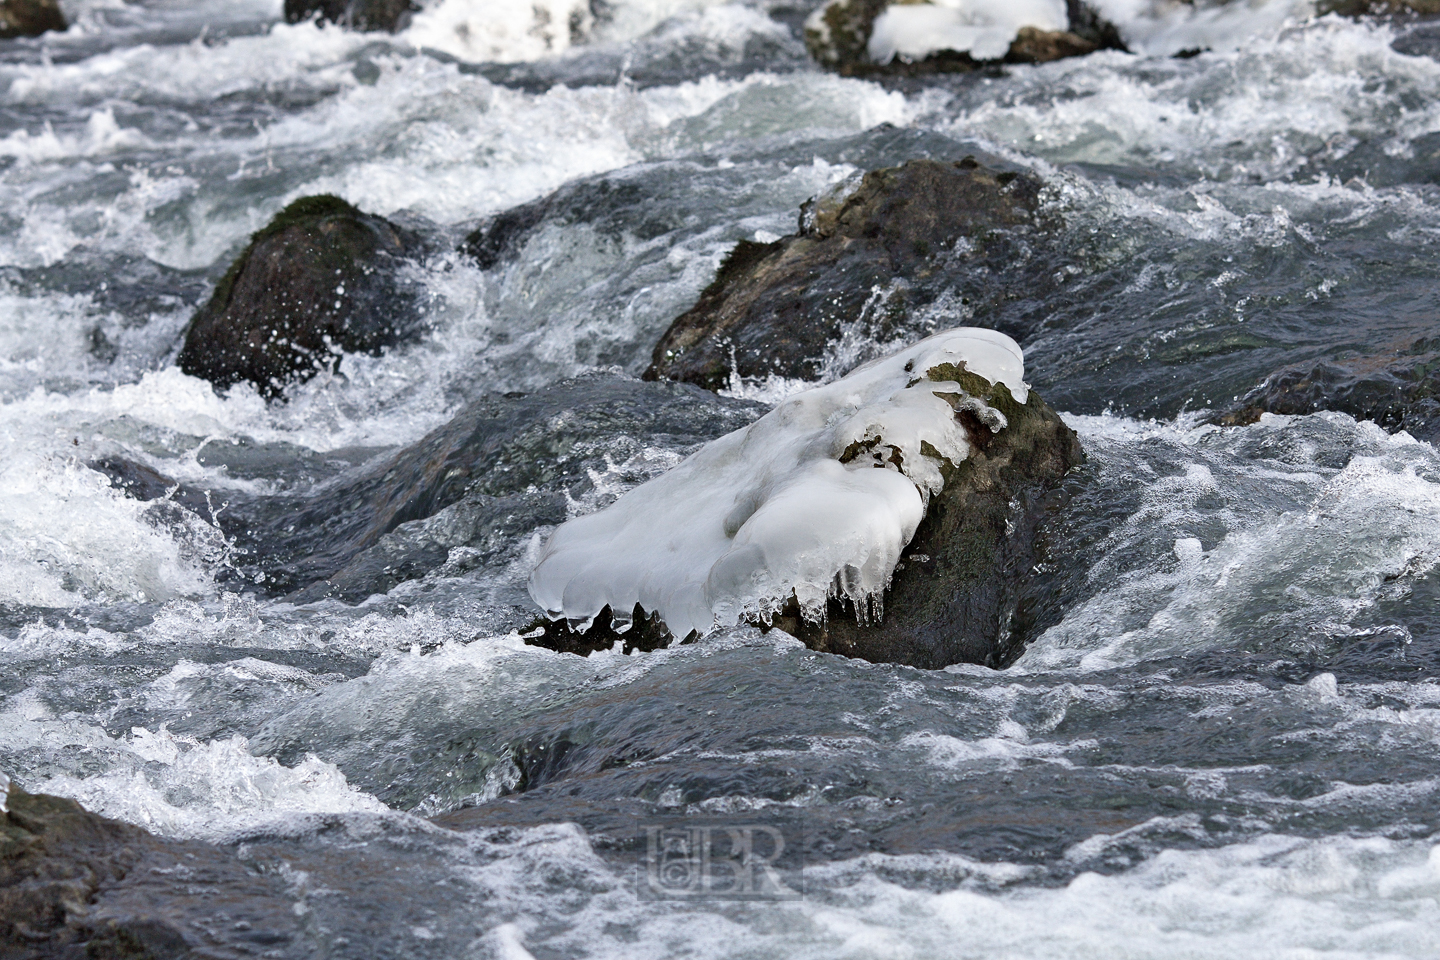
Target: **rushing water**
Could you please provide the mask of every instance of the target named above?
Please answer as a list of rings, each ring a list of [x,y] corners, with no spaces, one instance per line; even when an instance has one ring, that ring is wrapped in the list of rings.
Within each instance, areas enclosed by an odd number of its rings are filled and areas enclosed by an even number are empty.
[[[279,0],[73,0],[69,33],[0,45],[0,769],[32,791],[62,794],[163,835],[211,840],[286,882],[304,930],[287,941],[211,924],[210,937],[294,957],[1423,957],[1440,951],[1440,457],[1428,438],[1325,412],[1220,429],[1206,421],[1282,365],[1432,335],[1440,287],[1440,41],[1427,25],[1289,20],[1257,1],[1227,24],[1233,43],[1185,60],[1102,52],[1083,59],[890,86],[817,73],[796,36],[810,3],[615,0],[572,47],[547,54],[524,36],[507,43],[448,0],[397,37],[281,23]],[[971,152],[1035,171],[1060,233],[990,279],[1009,296],[934,306],[931,323],[995,325],[1023,342],[1029,380],[1076,427],[1087,450],[1040,575],[1050,584],[1049,625],[1010,669],[913,670],[815,654],[780,634],[741,629],[656,654],[571,656],[524,645],[523,587],[545,525],[359,603],[288,603],[238,581],[245,560],[212,522],[227,501],[304,495],[365,461],[420,438],[477,395],[534,389],[583,372],[638,375],[668,321],[690,305],[734,240],[790,233],[799,203],[862,169]],[[250,234],[292,198],[325,191],[425,231],[439,252],[415,267],[434,326],[418,346],[345,361],[275,405],[240,387],[223,397],[171,366],[185,322]],[[650,902],[635,897],[636,824],[670,813],[801,823],[806,897],[786,902]],[[576,181],[612,188],[541,225],[514,257],[485,271],[449,250],[476,220]],[[600,468],[567,493],[571,512],[592,510],[690,449],[644,447],[620,434],[596,438]],[[208,505],[131,500],[88,464],[117,455],[214,494]],[[877,348],[864,342],[836,349],[836,372]],[[741,389],[762,402],[787,385]]]

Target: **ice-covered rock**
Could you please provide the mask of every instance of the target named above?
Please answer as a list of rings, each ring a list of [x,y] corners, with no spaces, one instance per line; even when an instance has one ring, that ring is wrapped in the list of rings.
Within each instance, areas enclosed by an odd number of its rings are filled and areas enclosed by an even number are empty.
[[[1044,482],[1057,480],[1080,456],[1073,435],[1023,383],[1023,354],[1013,340],[993,330],[962,328],[944,332],[858,369],[843,379],[793,396],[751,425],[712,442],[668,473],[631,491],[605,510],[566,522],[549,540],[530,580],[531,595],[550,616],[583,627],[608,608],[622,630],[632,610],[656,614],[677,638],[745,620],[768,623],[778,618],[817,648],[935,667],[962,659],[988,659],[987,645],[959,642],[974,624],[939,623],[954,642],[920,650],[902,639],[886,639],[890,652],[857,640],[845,629],[831,642],[828,620],[848,616],[862,633],[883,623],[894,607],[885,594],[916,531],[933,517],[938,500],[963,498],[975,478],[989,497],[1014,505],[1018,491],[970,461],[1024,468],[1008,440],[1001,458],[990,451],[996,437],[1007,437],[1014,419],[1043,422],[1050,435],[1039,454]],[[973,565],[975,544],[953,529],[949,534]],[[953,595],[967,592],[964,582],[945,587]],[[1026,442],[1036,439],[1031,423],[1025,429]]]
[[[1090,13],[1084,4],[1062,0],[928,0],[893,2],[889,0],[831,0],[806,19],[805,40],[810,53],[820,64],[848,75],[891,74],[920,74],[969,70],[988,62],[1040,62],[1089,53],[1101,46],[1113,45],[1113,33],[1076,34],[1091,24],[1088,19],[1074,27],[1072,11]]]
[[[1046,31],[1062,31],[1068,26],[1064,0],[1014,0],[1004,3],[984,2],[980,0],[937,0],[939,2],[891,4],[875,18],[866,50],[874,63],[887,64],[897,56],[915,62],[943,49],[967,53],[976,60],[1002,59],[1023,26]]]

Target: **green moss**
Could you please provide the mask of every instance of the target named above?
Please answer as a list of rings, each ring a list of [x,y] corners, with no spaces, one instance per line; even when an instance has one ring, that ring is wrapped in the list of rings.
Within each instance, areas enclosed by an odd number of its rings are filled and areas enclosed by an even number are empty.
[[[739,278],[749,273],[753,267],[784,246],[784,240],[779,240],[769,243],[760,243],[742,238],[730,251],[723,260],[713,280],[701,294],[701,300],[721,297],[726,291],[726,287]]]
[[[985,378],[968,370],[963,361],[958,364],[942,363],[926,370],[926,378],[934,382],[955,382],[968,394],[982,400],[1005,416],[1012,426],[1017,418],[1027,413],[1026,407],[1015,400],[1008,386],[1000,382],[992,384]]]

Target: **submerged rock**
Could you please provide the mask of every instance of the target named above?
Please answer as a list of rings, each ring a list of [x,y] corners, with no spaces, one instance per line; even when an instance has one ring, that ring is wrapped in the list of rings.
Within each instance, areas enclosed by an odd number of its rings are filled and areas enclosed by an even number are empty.
[[[313,17],[321,21],[333,22],[355,30],[396,32],[406,27],[414,13],[421,9],[411,0],[285,0],[284,13],[287,23],[297,23]]]
[[[268,397],[278,398],[291,381],[307,378],[337,362],[340,352],[376,353],[421,333],[423,313],[418,290],[396,275],[402,260],[420,253],[419,238],[381,218],[365,214],[337,197],[323,195],[295,200],[258,232],[219,283],[208,303],[199,309],[188,326],[177,363],[188,374],[210,380],[219,389],[246,380]]]
[[[866,173],[857,187],[850,183],[802,207],[799,232],[768,244],[742,240],[730,253],[694,307],[677,318],[657,343],[646,379],[678,379],[719,390],[736,378],[762,381],[771,375],[812,380],[822,375],[828,350],[851,328],[865,339],[883,343],[910,336],[926,322],[915,315],[926,303],[947,295],[958,301],[950,306],[949,316],[975,310],[974,300],[1018,295],[1009,285],[997,285],[993,279],[1025,255],[1020,242],[1031,227],[1044,226],[1038,210],[1041,184],[1028,175],[996,170],[968,158],[955,163],[921,160]],[[954,296],[956,273],[973,275],[969,297]]]
[[[38,36],[48,31],[64,32],[68,26],[62,10],[56,0],[0,0],[0,39]]]
[[[1038,63],[1087,54],[1103,47],[1124,49],[1117,30],[1080,0],[1044,2],[996,3],[974,15],[947,5],[886,0],[831,0],[807,18],[804,31],[806,45],[812,57],[823,66],[848,76],[908,76],[967,71],[998,62]]]
[[[171,480],[150,467],[112,456],[89,464],[137,500],[167,497],[209,520],[212,515],[236,550],[233,562],[246,581],[303,603],[329,596],[354,603],[444,567],[457,575],[478,567],[502,567],[518,557],[531,530],[565,521],[574,504],[604,496],[599,484],[628,485],[669,467],[679,455],[755,419],[764,409],[758,403],[722,398],[689,385],[645,383],[615,374],[593,374],[550,385],[534,393],[485,396],[474,401],[417,443],[394,452],[372,451],[358,463],[316,483],[294,482],[306,492],[250,498],[233,489],[207,492]],[[228,451],[219,447],[200,456],[208,466],[225,466],[233,479],[251,479],[242,460],[214,460]],[[265,468],[254,477],[274,483],[270,458],[250,456]]]
[[[932,669],[963,661],[1003,666],[1021,651],[1029,635],[1021,600],[1039,556],[1039,530],[1061,479],[1084,457],[1074,433],[1024,384],[1021,352],[1011,339],[992,331],[964,327],[936,335],[838,381],[794,395],[757,422],[710,444],[667,474],[632,491],[604,511],[567,522],[551,537],[530,579],[531,595],[553,621],[546,645],[583,652],[585,633],[602,630],[596,649],[620,640],[645,650],[671,637],[688,638],[740,620],[782,627],[815,649]]]
[[[1405,430],[1418,439],[1433,442],[1440,439],[1440,338],[1422,338],[1408,344],[1366,356],[1330,360],[1287,367],[1270,376],[1232,408],[1214,418],[1223,425],[1253,424],[1263,413],[1302,415],[1324,410],[1346,413],[1360,420],[1370,420],[1390,432]]]
[[[541,224],[549,223],[564,227],[584,222],[617,242],[623,233],[644,241],[653,240],[672,231],[683,222],[683,212],[677,211],[675,198],[666,194],[677,192],[621,173],[574,181],[541,198],[491,215],[466,236],[460,249],[486,271],[515,255]]]

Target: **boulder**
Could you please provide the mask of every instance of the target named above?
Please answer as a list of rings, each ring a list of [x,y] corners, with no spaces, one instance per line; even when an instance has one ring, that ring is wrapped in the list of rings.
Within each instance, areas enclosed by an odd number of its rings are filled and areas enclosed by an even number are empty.
[[[67,23],[57,0],[0,0],[0,39],[38,36],[48,31],[64,32],[67,28]]]
[[[948,315],[979,313],[989,299],[1017,296],[1015,285],[996,282],[1027,254],[1025,237],[1046,224],[1039,208],[1040,182],[1028,175],[989,168],[968,157],[954,164],[922,159],[865,174],[857,187],[850,183],[802,207],[798,233],[767,244],[743,240],[734,247],[694,307],[676,319],[658,341],[645,379],[678,379],[716,390],[729,385],[732,377],[762,381],[771,375],[812,380],[825,372],[827,351],[858,323],[865,338],[883,343],[933,330],[936,318],[923,316],[923,307],[945,295],[954,300]]]
[[[417,337],[422,330],[424,312],[418,289],[397,275],[402,260],[422,252],[419,238],[381,218],[365,214],[337,197],[322,195],[295,200],[258,231],[218,284],[210,300],[196,312],[187,329],[177,363],[185,373],[207,379],[221,389],[246,380],[271,399],[280,397],[288,384],[334,365],[342,352],[380,353],[384,348]]]
[[[805,43],[812,57],[823,66],[847,76],[910,76],[969,71],[994,63],[1038,63],[1087,54],[1102,48],[1125,49],[1116,29],[1080,0],[1068,0],[1064,17],[1045,23],[1025,23],[1022,16],[1009,27],[998,24],[1008,14],[1003,5],[995,7],[997,23],[993,37],[975,38],[976,45],[963,50],[939,46],[945,41],[931,38],[936,30],[916,28],[908,32],[926,37],[926,42],[912,50],[913,40],[897,49],[885,29],[877,38],[877,22],[892,9],[907,17],[930,12],[931,5],[925,0],[911,2],[884,0],[831,0],[807,18],[804,30]],[[949,16],[948,8],[934,6],[934,17]]]
[[[552,620],[533,624],[534,643],[581,654],[622,642],[626,649],[650,649],[707,632],[712,611],[720,623],[733,622],[736,612],[761,628],[780,627],[815,650],[930,669],[961,662],[1006,667],[1054,614],[1035,574],[1046,558],[1046,522],[1063,498],[1062,479],[1084,460],[1077,436],[1040,397],[1022,384],[1019,346],[992,331],[964,328],[940,333],[834,383],[791,397],[756,424],[707,446],[680,468],[631,492],[604,512],[568,522],[547,542],[531,578],[531,594]]]
[[[246,868],[229,850],[198,842],[162,840],[137,827],[98,816],[69,799],[25,792],[0,775],[0,954],[10,960],[51,960],[69,958],[99,960],[169,960],[196,955],[239,956],[274,948],[296,938],[300,931],[283,883]]]
[[[961,370],[932,371],[931,379],[955,379],[973,396],[1004,415],[1008,425],[997,433],[967,410],[958,412],[976,452],[956,466],[946,466],[945,488],[933,498],[883,598],[884,618],[878,622],[857,621],[855,608],[831,598],[824,624],[809,624],[792,608],[774,622],[813,649],[869,660],[936,669],[955,663],[978,663],[997,669],[1009,666],[1046,624],[1035,621],[1031,574],[1044,559],[1044,523],[1060,502],[1060,481],[1085,458],[1077,436],[1033,390],[1023,405],[1016,402],[1008,388]]]
[[[313,17],[320,21],[332,22],[358,31],[381,31],[396,32],[405,28],[419,7],[410,0],[284,0],[284,15],[287,23],[298,23]]]

